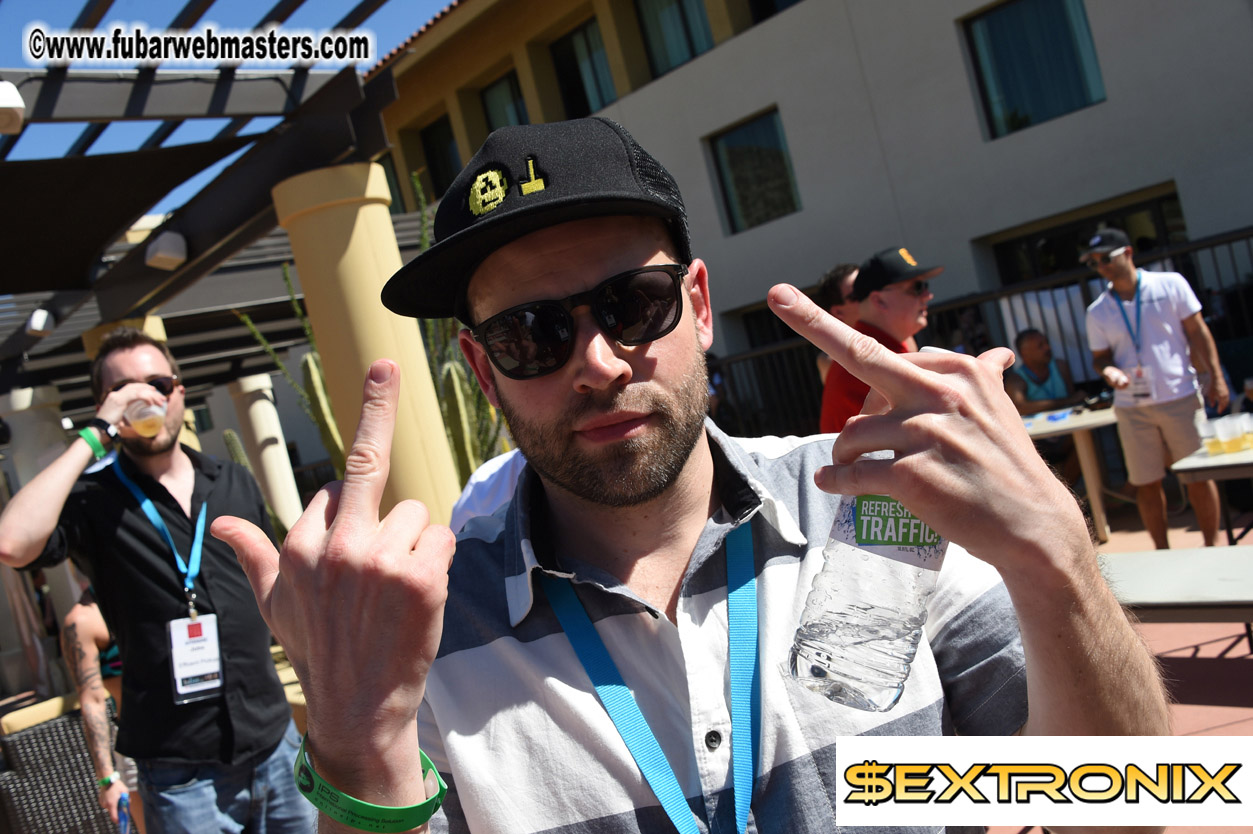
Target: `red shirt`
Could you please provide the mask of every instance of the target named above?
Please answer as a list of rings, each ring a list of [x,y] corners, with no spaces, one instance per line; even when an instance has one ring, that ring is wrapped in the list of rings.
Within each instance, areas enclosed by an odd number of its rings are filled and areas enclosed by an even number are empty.
[[[841,432],[849,417],[859,414],[870,389],[868,385],[850,373],[837,362],[832,362],[824,384],[820,425],[821,433]],[[907,353],[906,345],[870,323],[860,320],[855,326],[856,330],[870,336],[895,353]]]

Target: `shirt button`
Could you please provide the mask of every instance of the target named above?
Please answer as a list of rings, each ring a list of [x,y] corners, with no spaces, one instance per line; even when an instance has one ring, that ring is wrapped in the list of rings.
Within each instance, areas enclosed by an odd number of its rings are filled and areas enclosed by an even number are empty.
[[[720,746],[722,739],[721,734],[715,730],[711,730],[705,734],[705,742],[708,749],[715,750]]]

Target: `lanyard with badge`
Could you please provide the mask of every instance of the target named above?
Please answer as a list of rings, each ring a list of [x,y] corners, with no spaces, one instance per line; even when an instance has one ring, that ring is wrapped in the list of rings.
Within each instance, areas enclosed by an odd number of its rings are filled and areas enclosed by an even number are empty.
[[[1151,367],[1145,367],[1141,360],[1141,342],[1143,334],[1141,320],[1141,293],[1144,281],[1142,271],[1137,269],[1137,281],[1135,299],[1136,324],[1134,330],[1120,299],[1115,295],[1118,308],[1136,351],[1136,366],[1131,375],[1130,394],[1137,404],[1144,403],[1152,400],[1153,388],[1152,382],[1153,376]]]
[[[193,536],[188,561],[184,562],[176,547],[171,534],[152,501],[123,471],[119,457],[113,464],[115,474],[134,496],[151,524],[161,533],[173,553],[177,567],[183,578],[189,617],[170,620],[167,625],[171,650],[171,667],[175,704],[181,704],[218,696],[222,683],[222,673],[216,614],[203,614],[196,611],[194,582],[200,568],[207,507],[207,501],[202,503]]]
[[[699,830],[690,807],[669,763],[635,700],[568,581],[541,573],[546,595],[609,716],[666,813],[681,834],[696,834]],[[737,832],[745,832],[753,788],[755,761],[754,748],[760,729],[757,602],[751,528],[747,520],[727,534],[726,543],[733,783]]]

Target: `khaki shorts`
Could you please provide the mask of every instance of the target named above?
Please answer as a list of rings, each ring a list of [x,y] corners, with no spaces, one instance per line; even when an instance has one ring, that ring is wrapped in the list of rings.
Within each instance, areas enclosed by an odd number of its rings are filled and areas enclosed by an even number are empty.
[[[1200,448],[1202,443],[1197,423],[1206,420],[1200,395],[1196,394],[1169,402],[1127,408],[1115,407],[1117,426],[1130,484],[1137,486],[1147,485],[1163,480],[1167,466],[1183,458]]]

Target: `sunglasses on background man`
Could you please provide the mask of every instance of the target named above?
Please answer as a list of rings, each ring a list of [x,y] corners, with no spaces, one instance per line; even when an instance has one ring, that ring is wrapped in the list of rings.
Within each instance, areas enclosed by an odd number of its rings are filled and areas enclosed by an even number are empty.
[[[926,294],[929,290],[929,281],[923,280],[917,280],[912,282],[891,285],[891,289],[895,289],[899,288],[902,293],[920,298]]]
[[[1109,264],[1113,260],[1126,252],[1128,247],[1119,247],[1106,254],[1102,253],[1093,253],[1084,259],[1083,263],[1090,267]]]
[[[175,375],[157,376],[143,381],[151,386],[164,396],[169,397],[173,392],[178,383],[178,377]],[[123,380],[113,386],[108,393],[113,393],[118,391],[122,388],[139,380]]]

